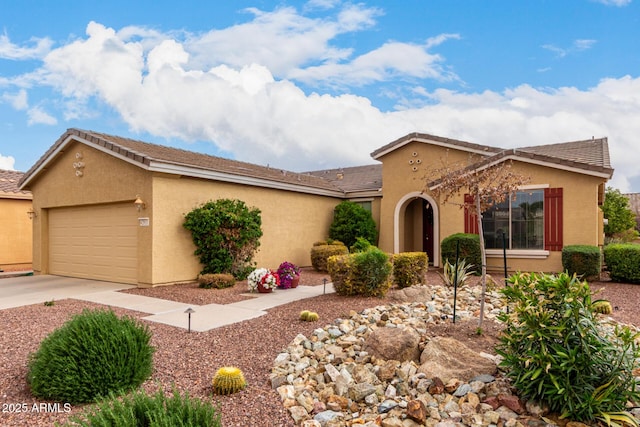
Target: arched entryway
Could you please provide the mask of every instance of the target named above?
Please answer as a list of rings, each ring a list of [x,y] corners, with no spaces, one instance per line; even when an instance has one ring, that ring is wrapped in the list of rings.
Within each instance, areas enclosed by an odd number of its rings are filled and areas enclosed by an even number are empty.
[[[417,192],[405,195],[396,205],[394,216],[394,253],[418,251],[427,252],[429,259],[429,263],[437,267],[440,263],[438,208],[434,200],[427,195]]]

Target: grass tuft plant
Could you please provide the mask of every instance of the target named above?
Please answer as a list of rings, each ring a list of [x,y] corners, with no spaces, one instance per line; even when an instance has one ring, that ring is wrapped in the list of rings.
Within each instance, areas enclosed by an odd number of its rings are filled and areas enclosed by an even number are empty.
[[[114,394],[122,394],[142,384],[152,374],[152,358],[154,350],[150,344],[151,334],[147,327],[140,324],[134,318],[128,317],[118,318],[112,311],[100,310],[84,310],[45,338],[36,352],[31,354],[29,359],[27,378],[32,394],[41,399],[75,403],[95,402],[98,398]]]
[[[247,385],[246,381],[242,372],[238,367],[222,367],[216,372],[212,382],[214,392],[217,394],[226,395],[235,393],[244,389]]]
[[[588,283],[566,273],[555,275],[521,273],[511,276],[508,280],[509,285],[501,290],[511,309],[498,317],[506,326],[495,351],[504,358],[501,365],[522,398],[546,403],[552,411],[560,413],[563,418],[589,423],[599,420],[609,424],[624,423],[637,426],[634,418],[626,410],[628,401],[637,404],[640,398],[640,390],[633,373],[640,355],[637,342],[640,334],[631,332],[628,327],[619,327],[607,332],[598,323],[593,307]]]
[[[80,414],[71,417],[66,425],[80,427],[144,426],[189,426],[218,427],[222,425],[219,410],[211,404],[195,398],[191,398],[187,392],[183,397],[174,389],[172,396],[167,396],[161,389],[150,396],[141,391],[137,391],[121,399],[112,396],[107,399],[103,399]]]

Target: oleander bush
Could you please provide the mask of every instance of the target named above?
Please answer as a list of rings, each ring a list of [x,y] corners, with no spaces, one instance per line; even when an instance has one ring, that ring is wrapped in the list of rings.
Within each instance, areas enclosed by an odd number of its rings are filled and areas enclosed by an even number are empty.
[[[368,251],[351,254],[331,256],[328,260],[328,271],[337,294],[345,296],[357,295],[383,297],[391,286],[391,280],[392,265],[390,260],[390,256],[373,245]]]
[[[601,264],[601,253],[599,247],[590,245],[569,245],[562,248],[562,261],[563,269],[570,275],[575,274],[584,278],[585,279],[598,276],[600,272]]]
[[[604,252],[604,257],[611,279],[616,282],[633,283],[640,283],[640,245],[636,244],[626,243],[621,243],[605,245]]]
[[[152,395],[148,395],[141,390],[119,399],[114,397],[100,400],[97,404],[87,408],[81,414],[72,416],[66,425],[80,427],[99,427],[174,426],[185,426],[218,427],[222,426],[221,415],[218,408],[208,402],[195,398],[190,397],[187,392],[183,397],[175,389],[171,396],[166,396],[161,389]]]
[[[404,252],[402,253],[394,254],[392,258],[393,270],[393,284],[399,288],[403,288],[415,285],[421,284],[428,269],[428,255],[424,252]]]
[[[200,288],[209,289],[213,288],[220,289],[231,287],[235,285],[236,281],[233,275],[229,274],[221,273],[216,274],[200,274],[198,277],[198,283]]]
[[[151,334],[148,328],[131,317],[118,317],[110,310],[84,310],[45,338],[41,343],[39,349],[29,357],[27,379],[33,395],[41,399],[73,403],[86,403],[111,394],[122,394],[140,386],[151,374],[154,349],[150,344]]]
[[[310,255],[313,268],[317,271],[322,272],[328,272],[327,262],[328,258],[335,255],[342,255],[350,253],[348,249],[341,241],[332,241],[331,243],[327,242],[316,242],[312,248]]]
[[[261,211],[256,208],[249,208],[242,200],[221,199],[208,202],[186,214],[183,226],[191,232],[193,242],[196,248],[194,254],[199,257],[200,263],[204,266],[200,274],[217,273],[229,273],[239,280],[244,280],[254,268],[253,258],[259,246],[262,235]]]
[[[458,243],[459,241],[459,260],[465,260],[466,265],[472,265],[474,266],[472,271],[476,274],[481,273],[482,261],[479,236],[477,234],[461,233],[456,233],[443,239],[441,243],[441,255],[443,266],[447,260],[454,265],[456,261],[456,252]]]
[[[589,423],[599,420],[611,425],[612,421],[637,425],[631,415],[626,412],[628,402],[637,405],[640,395],[633,372],[638,366],[636,361],[640,354],[637,342],[639,334],[624,326],[609,330],[599,324],[588,283],[566,273],[556,275],[521,273],[509,277],[507,286],[500,290],[511,309],[499,315],[499,319],[505,323],[505,328],[495,351],[504,358],[501,364],[521,397],[548,405],[550,410],[561,414],[564,418]]]

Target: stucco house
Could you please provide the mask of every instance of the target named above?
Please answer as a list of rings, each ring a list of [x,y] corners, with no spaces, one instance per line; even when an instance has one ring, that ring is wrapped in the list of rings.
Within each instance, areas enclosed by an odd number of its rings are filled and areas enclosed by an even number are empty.
[[[32,254],[32,226],[30,217],[33,217],[31,192],[18,189],[18,184],[23,175],[20,171],[0,170],[0,226],[1,230],[0,239],[0,270],[10,271],[15,270],[31,270]]]
[[[239,199],[261,210],[264,234],[255,260],[259,266],[274,267],[285,260],[304,266],[310,265],[309,251],[314,241],[325,239],[336,205],[343,200],[352,200],[371,210],[380,232],[378,246],[387,252],[426,251],[435,266],[440,266],[439,242],[448,235],[463,231],[474,232],[466,213],[454,205],[440,205],[425,188],[424,169],[445,156],[451,159],[471,159],[480,166],[495,162],[512,161],[514,166],[531,177],[531,182],[518,196],[519,200],[539,207],[529,213],[534,217],[523,226],[518,222],[519,206],[507,206],[505,211],[493,212],[493,232],[506,229],[509,234],[509,267],[514,270],[561,271],[560,250],[567,244],[603,244],[603,219],[599,206],[604,196],[605,183],[612,175],[606,138],[507,150],[423,134],[410,134],[374,151],[371,156],[379,163],[362,166],[298,173],[202,154],[89,131],[68,129],[21,179],[20,188],[33,193],[33,267],[35,272],[96,279],[150,286],[193,280],[201,269],[188,231],[181,227],[185,214],[205,202],[221,198]],[[498,248],[491,251],[498,267]],[[522,229],[531,231],[522,237]]]

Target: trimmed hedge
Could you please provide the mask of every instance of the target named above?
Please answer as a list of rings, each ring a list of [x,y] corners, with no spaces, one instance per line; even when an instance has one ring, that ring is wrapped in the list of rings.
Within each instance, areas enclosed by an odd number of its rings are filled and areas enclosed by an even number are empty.
[[[457,233],[443,239],[441,243],[441,257],[444,265],[446,260],[455,265],[456,257],[456,242],[460,241],[459,250],[459,259],[465,259],[467,264],[473,264],[473,271],[477,274],[481,273],[482,261],[479,236],[477,234]]]
[[[419,284],[421,283],[428,268],[428,255],[424,252],[406,252],[402,253],[394,254],[392,259],[393,267],[393,284],[400,288],[403,288]]]
[[[610,276],[613,281],[629,283],[640,283],[640,245],[627,243],[628,244],[611,244],[604,247],[604,256],[605,262],[610,273]]]
[[[338,295],[347,296],[358,295],[384,297],[391,285],[390,277],[392,270],[392,266],[390,260],[390,256],[376,247],[371,247],[368,251],[351,254],[333,256],[328,259],[328,270],[335,289]]]
[[[202,274],[198,276],[199,287],[207,289],[213,288],[220,289],[231,287],[235,285],[236,281],[233,275],[229,274],[221,273],[216,274]]]
[[[562,248],[562,261],[563,269],[571,275],[575,274],[586,279],[590,277],[598,276],[600,272],[601,260],[601,253],[599,247],[590,245],[569,245]]]
[[[336,241],[330,244],[322,242],[316,242],[311,249],[311,260],[313,268],[317,271],[324,272],[328,272],[327,263],[327,259],[332,256],[348,254],[349,252],[348,248],[341,242]]]

